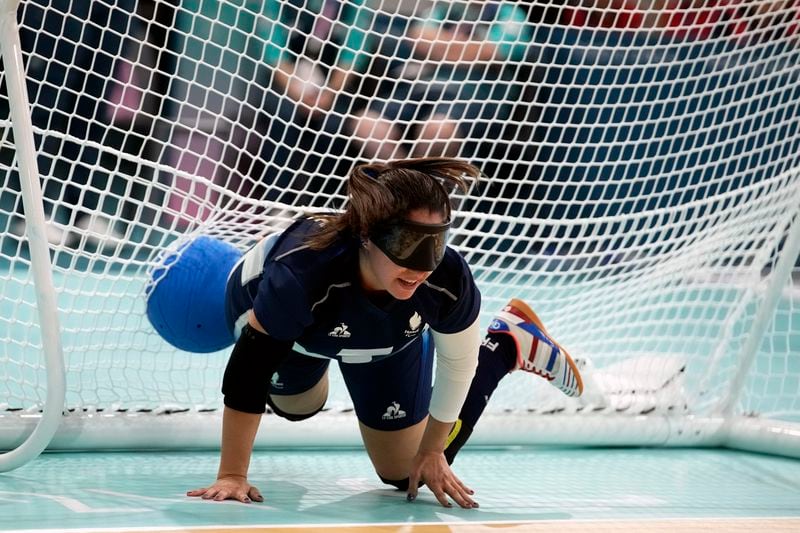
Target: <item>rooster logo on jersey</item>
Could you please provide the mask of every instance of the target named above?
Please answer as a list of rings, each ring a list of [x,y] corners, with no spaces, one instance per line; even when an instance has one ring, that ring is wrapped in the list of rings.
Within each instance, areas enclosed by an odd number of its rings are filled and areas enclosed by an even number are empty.
[[[406,337],[412,337],[417,335],[422,324],[422,318],[416,310],[409,320],[409,328],[405,332]]]
[[[348,329],[348,325],[343,322],[338,326],[336,326],[333,330],[329,332],[328,336],[332,337],[343,338],[350,338],[351,334]]]

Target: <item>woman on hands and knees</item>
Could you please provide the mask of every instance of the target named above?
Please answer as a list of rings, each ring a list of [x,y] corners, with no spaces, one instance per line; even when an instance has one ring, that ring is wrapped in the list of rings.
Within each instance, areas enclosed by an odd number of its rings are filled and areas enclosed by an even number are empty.
[[[457,477],[449,465],[472,431],[489,397],[505,374],[519,368],[542,375],[570,396],[583,391],[579,373],[570,356],[547,335],[536,315],[523,303],[514,299],[492,322],[487,339],[481,342],[479,327],[480,295],[467,264],[455,250],[445,245],[452,214],[450,192],[456,188],[466,191],[469,179],[477,179],[481,171],[466,162],[448,158],[423,158],[357,166],[349,177],[349,201],[342,213],[301,218],[281,234],[269,236],[250,249],[233,268],[226,287],[226,314],[230,329],[238,336],[223,377],[224,408],[220,467],[214,484],[192,491],[188,495],[217,500],[263,501],[260,491],[248,481],[248,467],[258,426],[267,405],[278,415],[296,422],[313,416],[324,407],[328,390],[327,368],[331,360],[337,361],[353,403],[365,447],[381,481],[408,492],[408,500],[416,499],[418,487],[425,483],[443,506],[477,507],[472,490]],[[435,387],[433,380],[435,347]]]

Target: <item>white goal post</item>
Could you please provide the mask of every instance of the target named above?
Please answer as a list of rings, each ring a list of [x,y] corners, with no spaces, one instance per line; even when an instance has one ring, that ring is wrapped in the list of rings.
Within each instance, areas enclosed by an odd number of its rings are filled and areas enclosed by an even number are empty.
[[[731,12],[723,5],[662,13],[652,6],[618,13],[595,2],[451,2],[366,0],[342,2],[331,16],[321,0],[67,1],[3,0],[0,20],[3,68],[0,77],[0,445],[0,470],[10,470],[47,450],[216,448],[219,444],[222,372],[229,353],[195,354],[177,351],[157,335],[145,316],[145,287],[162,254],[198,235],[212,235],[243,250],[307,210],[340,208],[346,199],[346,173],[357,163],[381,158],[448,153],[476,163],[488,176],[459,201],[451,243],[472,265],[483,296],[482,325],[513,296],[526,299],[582,366],[588,387],[582,398],[568,399],[530,375],[510,374],[492,399],[470,444],[544,444],[600,446],[723,446],[800,458],[800,6],[795,2],[756,2],[758,9]],[[292,424],[267,413],[256,446],[359,444],[358,431],[344,387],[335,371],[327,409],[310,421]]]

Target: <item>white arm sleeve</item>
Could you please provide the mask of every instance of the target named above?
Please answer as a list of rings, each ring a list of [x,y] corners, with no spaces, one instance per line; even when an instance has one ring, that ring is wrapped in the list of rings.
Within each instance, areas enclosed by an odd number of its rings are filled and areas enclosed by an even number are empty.
[[[474,323],[460,332],[452,334],[444,334],[431,330],[436,352],[436,371],[431,403],[429,411],[431,416],[440,422],[453,422],[457,419],[467,394],[477,367],[479,350],[481,342],[478,318]]]

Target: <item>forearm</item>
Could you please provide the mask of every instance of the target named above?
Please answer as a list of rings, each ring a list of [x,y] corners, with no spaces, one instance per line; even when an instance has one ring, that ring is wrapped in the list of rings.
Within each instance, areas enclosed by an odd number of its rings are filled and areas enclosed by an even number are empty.
[[[294,63],[283,61],[272,70],[273,80],[273,85],[276,90],[282,91],[286,89],[289,84],[290,77],[293,75],[294,69]]]
[[[471,40],[467,37],[463,36],[452,30],[440,28],[421,28],[414,35],[415,48],[414,50],[417,57],[434,61],[442,61],[450,63],[469,63],[477,61],[491,61],[497,59],[498,49],[494,43],[482,40]]]
[[[330,79],[328,83],[328,88],[334,92],[339,93],[347,85],[354,71],[350,69],[346,69],[336,66],[331,69]]]
[[[463,508],[472,508],[478,506],[471,497],[473,491],[455,476],[449,466],[444,453],[445,442],[452,423],[441,422],[430,415],[417,453],[413,460],[410,472],[407,499],[412,502],[416,498],[419,486],[424,482],[441,504],[446,507],[451,507],[448,496],[452,498]]]
[[[471,63],[481,61],[493,61],[497,59],[503,59],[498,57],[498,49],[495,44],[487,41],[467,41],[454,40],[449,42],[442,42],[434,43],[437,50],[436,55],[440,56],[442,61],[453,63]]]
[[[217,478],[233,476],[246,478],[256,435],[262,415],[239,411],[225,406],[223,413],[221,456]]]
[[[445,447],[445,443],[453,423],[442,422],[429,415],[427,424],[421,440],[418,453],[443,453]]]
[[[436,375],[430,406],[430,414],[440,421],[453,422],[457,419],[476,371],[481,340],[479,320],[477,316],[471,325],[458,333],[446,334],[431,330],[437,354]]]
[[[289,343],[275,340],[265,333],[264,329],[255,317],[254,313],[250,312],[248,322],[236,344],[230,358],[223,377],[223,390],[225,406],[223,413],[221,455],[218,477],[229,476],[237,476],[246,477],[254,442],[266,403],[269,381],[276,368],[289,354]]]
[[[292,100],[296,102],[307,104],[307,100],[311,100],[316,99],[318,91],[309,86],[304,79],[298,78],[296,74],[296,64],[288,61],[283,61],[273,72],[273,88],[277,91],[286,95]]]

